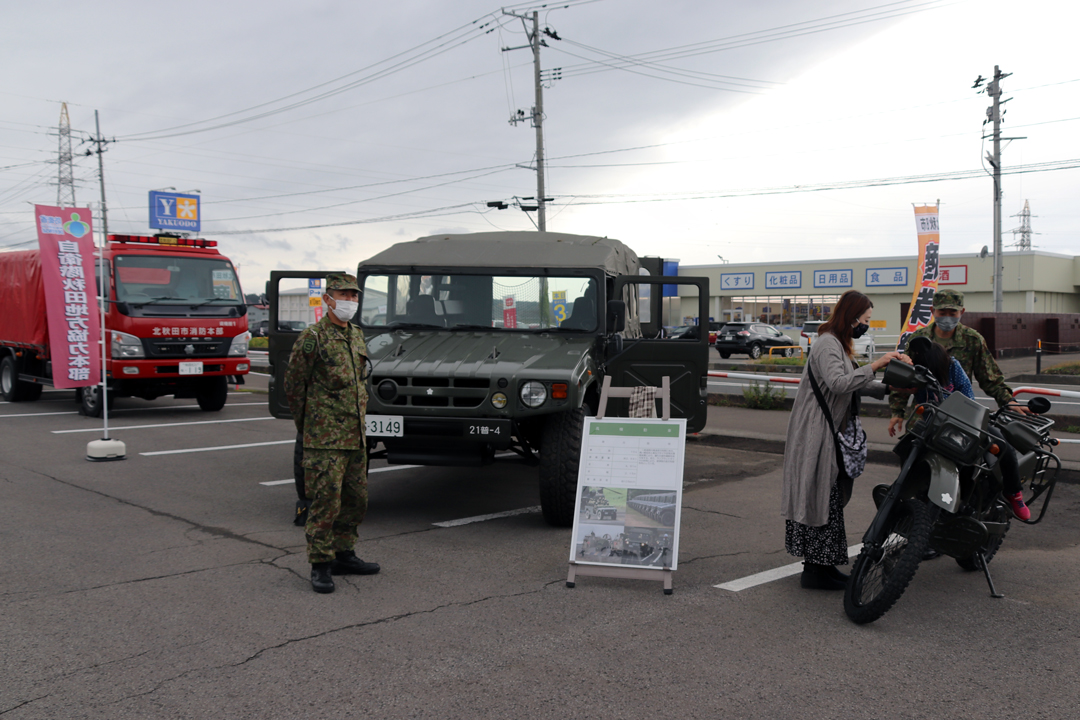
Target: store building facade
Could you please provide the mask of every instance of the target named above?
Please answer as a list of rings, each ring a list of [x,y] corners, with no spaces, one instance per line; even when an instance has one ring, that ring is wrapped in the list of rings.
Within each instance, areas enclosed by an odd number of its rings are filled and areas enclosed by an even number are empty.
[[[886,336],[898,336],[918,280],[916,255],[898,257],[842,259],[743,264],[680,265],[679,275],[708,277],[710,281],[709,319],[724,322],[744,320],[770,323],[783,330],[798,330],[806,321],[826,319],[840,294],[852,288],[868,295],[874,304],[873,332]],[[1003,253],[1003,313],[1080,313],[1080,257],[1037,251],[1020,251]],[[939,287],[962,291],[967,312],[993,312],[993,258],[970,254],[943,254],[940,258]],[[693,287],[678,286],[685,289],[686,301],[679,304],[686,312],[672,311],[672,324],[696,324],[697,300],[688,298]]]

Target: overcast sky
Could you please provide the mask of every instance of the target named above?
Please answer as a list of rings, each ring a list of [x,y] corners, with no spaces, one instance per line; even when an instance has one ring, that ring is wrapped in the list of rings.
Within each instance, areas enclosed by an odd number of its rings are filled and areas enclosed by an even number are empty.
[[[1020,137],[1002,152],[1005,170],[1052,162],[1080,168],[1080,65],[1074,49],[1078,11],[1065,2],[985,0],[762,0],[758,3],[692,0],[568,0],[559,6],[507,5],[516,13],[540,9],[540,25],[556,34],[542,50],[542,69],[562,72],[544,88],[549,230],[620,237],[639,253],[679,259],[684,264],[914,254],[913,204],[941,202],[942,252],[975,252],[992,242],[992,182],[989,177],[918,183],[901,179],[981,170],[989,144],[981,139],[988,98],[970,87],[977,76],[1005,70],[1005,136]],[[97,109],[108,144],[104,157],[110,233],[148,233],[147,191],[170,187],[201,191],[203,230],[238,264],[246,292],[259,292],[271,269],[347,269],[392,243],[435,233],[533,229],[535,216],[511,204],[536,193],[534,162],[535,134],[528,122],[512,126],[510,115],[533,106],[532,56],[526,45],[522,22],[483,0],[370,2],[340,0],[154,3],[101,0],[92,4],[47,1],[7,4],[0,36],[0,246],[34,247],[32,204],[56,204],[59,103],[69,103],[79,206],[98,203],[97,162],[85,153]],[[1080,255],[1079,168],[1006,175],[1003,228],[1011,230],[1026,199],[1031,202],[1037,249]],[[817,189],[839,183],[865,185],[900,179],[898,185]],[[494,200],[511,202],[505,211],[485,207]]]

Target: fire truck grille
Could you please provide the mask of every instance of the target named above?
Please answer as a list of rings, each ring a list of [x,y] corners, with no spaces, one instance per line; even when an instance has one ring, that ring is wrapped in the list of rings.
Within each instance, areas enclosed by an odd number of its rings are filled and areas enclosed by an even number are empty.
[[[142,340],[147,357],[158,358],[187,358],[224,357],[228,351],[231,339],[221,340],[180,339],[165,339],[151,338]]]

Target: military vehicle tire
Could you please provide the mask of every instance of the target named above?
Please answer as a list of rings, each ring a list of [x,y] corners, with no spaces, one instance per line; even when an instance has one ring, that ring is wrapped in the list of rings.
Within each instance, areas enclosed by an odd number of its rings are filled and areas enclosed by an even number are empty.
[[[558,528],[572,526],[585,412],[583,408],[557,413],[549,416],[546,421],[541,442],[539,472],[539,486],[542,513],[547,523]]]
[[[198,391],[196,398],[198,405],[204,411],[210,412],[219,411],[223,408],[227,401],[228,387],[226,376],[216,376],[218,377],[207,378],[204,385]]]
[[[97,418],[102,416],[103,412],[103,405],[101,401],[102,392],[101,385],[81,387],[80,398],[81,411],[84,416]],[[107,407],[111,411],[113,407],[115,396],[111,391],[106,394],[107,400]]]
[[[35,401],[41,396],[43,386],[37,383],[28,383],[18,379],[18,366],[13,356],[7,354],[0,363],[0,393],[5,401],[12,402]]]

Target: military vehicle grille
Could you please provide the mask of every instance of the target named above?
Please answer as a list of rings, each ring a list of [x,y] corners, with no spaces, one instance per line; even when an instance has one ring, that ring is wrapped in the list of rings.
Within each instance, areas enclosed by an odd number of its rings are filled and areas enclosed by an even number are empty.
[[[468,378],[419,378],[384,376],[374,376],[371,381],[371,388],[377,388],[388,379],[397,385],[396,396],[386,404],[393,406],[477,408],[487,399],[491,381],[486,379]]]

